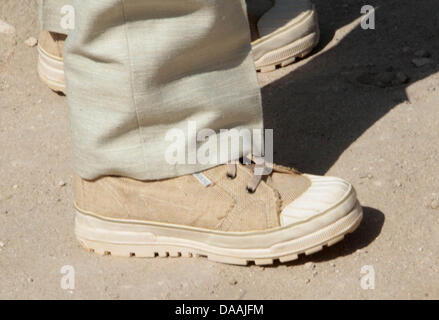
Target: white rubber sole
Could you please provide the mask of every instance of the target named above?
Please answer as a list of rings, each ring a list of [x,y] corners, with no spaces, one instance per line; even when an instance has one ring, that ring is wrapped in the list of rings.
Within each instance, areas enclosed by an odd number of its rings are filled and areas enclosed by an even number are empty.
[[[65,93],[66,87],[65,83],[64,70],[64,66],[63,59],[59,57],[54,56],[48,53],[42,48],[38,46],[39,57],[38,58],[38,73],[42,81],[47,84],[49,88],[57,92]]]
[[[297,59],[306,57],[314,48],[317,44],[319,40],[319,36],[318,33],[313,33],[286,46],[272,51],[268,53],[256,61],[255,62],[256,70],[259,72],[270,72],[275,70],[289,65],[295,62]]]
[[[252,261],[257,265],[267,265],[272,264],[276,261],[285,262],[297,259],[299,255],[303,253],[307,255],[320,251],[325,246],[330,246],[342,240],[346,234],[353,232],[361,222],[362,216],[362,208],[356,199],[354,205],[338,219],[329,212],[320,217],[304,223],[260,232],[220,232],[195,228],[137,221],[114,220],[76,211],[75,228],[76,235],[82,246],[89,251],[104,255],[110,255],[128,257],[195,257],[204,256],[213,261],[230,264],[245,265]],[[327,221],[328,217],[336,220],[327,225],[320,227],[323,221]],[[306,230],[316,230],[310,233]],[[339,211],[336,216],[341,216]]]
[[[318,44],[320,36],[317,14],[314,10],[305,18],[300,23],[287,27],[283,30],[256,41],[252,43],[253,51],[259,55],[263,52],[263,55],[255,59],[255,66],[257,71],[262,72],[271,72],[278,68],[287,66],[293,63],[299,58],[303,58],[309,54]],[[297,33],[303,32],[306,33],[297,40]],[[286,43],[285,45],[287,39],[294,39],[291,41]],[[279,47],[276,43],[285,44]]]

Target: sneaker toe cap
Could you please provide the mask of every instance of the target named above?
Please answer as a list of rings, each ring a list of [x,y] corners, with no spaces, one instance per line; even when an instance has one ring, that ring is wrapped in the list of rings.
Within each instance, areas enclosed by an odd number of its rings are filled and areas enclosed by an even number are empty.
[[[311,186],[301,195],[291,203],[286,206],[281,213],[280,218],[281,225],[285,226],[305,221],[322,214],[335,208],[340,207],[339,210],[349,210],[349,207],[354,205],[356,201],[355,192],[351,184],[339,178],[321,176],[305,175],[311,180]]]

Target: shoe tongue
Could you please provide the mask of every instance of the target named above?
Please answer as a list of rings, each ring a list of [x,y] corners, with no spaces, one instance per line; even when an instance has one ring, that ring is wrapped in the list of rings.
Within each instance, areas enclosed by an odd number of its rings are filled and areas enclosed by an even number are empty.
[[[274,0],[247,0],[247,8],[249,24],[250,24],[251,40],[254,41],[260,37],[257,24],[260,18],[269,10],[274,6]]]
[[[257,26],[257,23],[259,19],[255,16],[249,13],[248,16],[249,23],[250,27],[251,40],[252,42],[260,38],[259,33]]]

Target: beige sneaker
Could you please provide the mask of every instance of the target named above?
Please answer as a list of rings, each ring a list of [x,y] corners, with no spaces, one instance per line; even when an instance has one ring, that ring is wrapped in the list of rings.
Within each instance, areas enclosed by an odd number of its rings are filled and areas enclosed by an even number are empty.
[[[248,13],[251,30],[253,54],[257,71],[265,72],[274,70],[278,67],[282,67],[292,63],[299,57],[304,57],[316,46],[319,40],[319,28],[315,8],[309,0],[262,0],[258,2],[250,2]],[[38,71],[41,79],[54,91],[65,93],[64,67],[63,60],[63,48],[66,35],[45,31],[41,31],[38,47],[39,52]],[[257,5],[252,8],[251,3]]]
[[[267,10],[266,6],[267,0],[262,0],[254,3],[252,8],[252,0],[248,5],[249,20],[251,28],[253,56],[257,70],[262,72],[273,71],[278,67],[282,67],[293,63],[298,57],[302,58],[311,52],[318,43],[319,39],[319,28],[316,10],[313,4],[308,0],[268,0],[268,4],[272,7]]]
[[[362,218],[362,210],[352,186],[339,178],[323,177],[301,174],[292,169],[275,165],[272,174],[264,176],[254,175],[252,167],[239,164],[230,164],[215,167],[198,174],[156,181],[141,181],[120,177],[104,177],[90,182],[76,176],[74,187],[76,212],[75,233],[81,244],[89,250],[104,255],[147,257],[205,256],[210,260],[226,263],[244,265],[252,261],[259,265],[271,264],[276,260],[284,262],[296,259],[300,253],[312,254],[343,239],[344,235],[355,230]]]
[[[57,92],[61,92],[65,94],[65,83],[64,72],[63,53],[64,43],[67,36],[62,34],[46,31],[42,31],[39,36],[38,47],[39,56],[38,61],[38,73],[42,81],[48,85],[53,90]]]

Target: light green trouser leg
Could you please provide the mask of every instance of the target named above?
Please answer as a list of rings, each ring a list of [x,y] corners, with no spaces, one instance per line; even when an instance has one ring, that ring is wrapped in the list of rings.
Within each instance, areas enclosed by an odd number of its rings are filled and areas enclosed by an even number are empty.
[[[83,178],[90,179],[105,175],[119,175],[145,180],[173,177],[203,170],[218,164],[173,164],[166,161],[165,155],[172,142],[164,140],[166,135],[171,129],[180,129],[187,133],[188,122],[193,120],[198,129],[209,128],[217,132],[221,129],[262,129],[262,114],[260,94],[251,53],[249,31],[244,0],[107,0],[93,1],[75,0],[74,4],[76,15],[76,27],[69,35],[65,49],[65,67],[67,82],[67,95],[71,121],[73,158],[75,171]],[[186,136],[190,142],[196,137]],[[220,149],[227,154],[228,150]]]
[[[62,27],[61,20],[65,14],[62,9],[72,5],[73,0],[40,0],[39,13],[41,29],[44,30],[55,32],[63,34],[67,34],[70,30]]]

